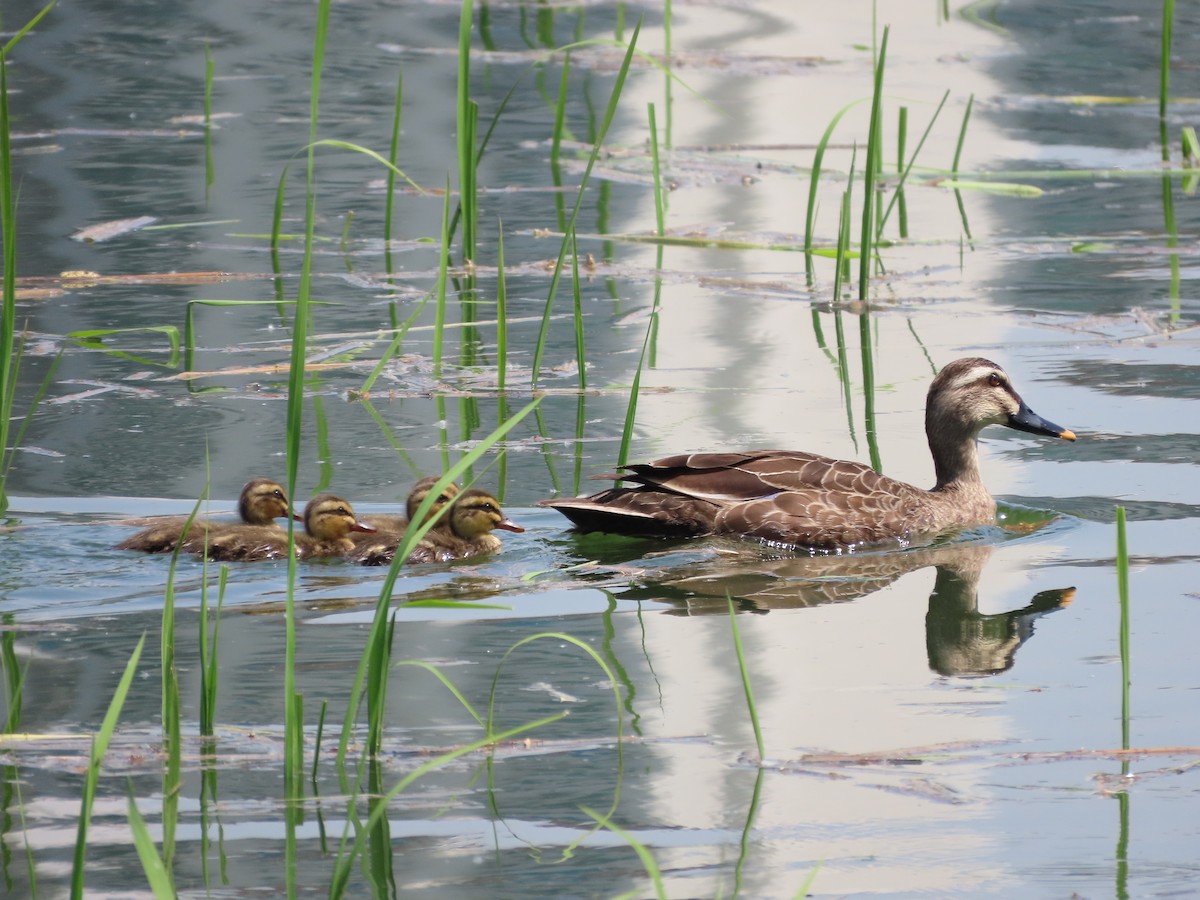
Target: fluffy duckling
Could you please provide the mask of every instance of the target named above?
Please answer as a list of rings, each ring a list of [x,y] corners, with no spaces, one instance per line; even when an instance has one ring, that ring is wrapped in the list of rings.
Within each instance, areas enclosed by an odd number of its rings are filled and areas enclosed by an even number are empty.
[[[375,529],[357,519],[350,504],[343,498],[324,492],[313,497],[306,506],[302,517],[305,533],[295,535],[297,559],[347,555],[355,547],[349,535],[353,532],[373,533]],[[201,535],[198,539],[190,537],[184,542],[184,549],[221,561],[272,559],[286,558],[288,550],[287,532],[277,527],[248,526],[241,528],[208,535],[207,545]]]
[[[980,431],[988,425],[1001,425],[1027,433],[1075,441],[1076,434],[1036,415],[1017,394],[1006,371],[984,358],[963,358],[947,364],[932,381],[926,401],[926,432],[936,474],[936,485],[929,491],[879,474],[862,464],[799,451],[774,450],[685,454],[627,467],[627,471],[607,477],[634,483],[581,498],[544,500],[540,504],[560,510],[580,531],[600,531],[643,536],[683,537],[716,534],[753,538],[774,545],[824,552],[845,552],[861,547],[898,541],[902,546],[914,538],[994,521],[996,505],[981,479],[976,442]]]
[[[436,474],[422,478],[415,483],[406,500],[406,516],[382,514],[366,515],[361,520],[381,533],[379,539],[365,539],[369,542],[378,542],[383,539],[383,534],[403,534],[409,524],[414,518],[417,509],[440,479]],[[457,484],[449,483],[444,488],[427,513],[426,520],[433,517],[459,495],[460,489]],[[361,540],[355,542],[362,544]]]
[[[498,537],[491,533],[495,528],[519,533],[525,530],[505,517],[497,500],[485,490],[473,488],[459,494],[441,520],[415,545],[407,559],[408,563],[446,562],[499,551],[502,545]],[[387,565],[392,562],[400,539],[394,537],[362,548],[351,557],[364,565]]]
[[[268,529],[271,533],[281,533],[282,529],[273,523],[275,519],[292,515],[291,505],[283,487],[274,481],[266,478],[255,478],[246,483],[239,496],[238,507],[241,524],[194,520],[186,536],[187,543],[198,539],[202,544],[206,533],[210,540],[217,535],[232,532],[249,527]],[[171,552],[185,538],[184,531],[187,521],[187,517],[170,517],[149,526],[116,545],[116,549],[140,551],[150,553]]]

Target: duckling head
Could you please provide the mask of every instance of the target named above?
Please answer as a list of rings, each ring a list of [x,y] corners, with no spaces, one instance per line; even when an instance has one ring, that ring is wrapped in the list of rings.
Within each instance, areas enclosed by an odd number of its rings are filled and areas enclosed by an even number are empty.
[[[410,522],[415,521],[417,509],[441,478],[435,475],[422,478],[415,483],[407,499],[407,516]],[[443,489],[427,512],[424,520],[432,519],[439,512],[452,502],[461,493],[457,484],[449,483]]]
[[[326,493],[317,495],[307,503],[303,516],[305,530],[309,536],[321,540],[340,540],[351,532],[374,533],[376,529],[358,521],[349,502],[335,495]]]
[[[926,429],[932,445],[936,435],[949,440],[964,435],[973,437],[987,425],[997,424],[1029,433],[1075,440],[1074,433],[1039,416],[1030,409],[1015,390],[1008,375],[998,364],[984,358],[963,358],[950,363],[944,367],[931,384],[927,398],[926,415]]]
[[[466,540],[473,540],[495,529],[499,529],[522,533],[525,529],[504,516],[498,501],[486,491],[481,489],[470,489],[458,495],[451,510],[451,528],[457,536]]]
[[[270,479],[262,478],[255,478],[246,483],[242,490],[239,498],[238,509],[241,518],[246,524],[263,525],[271,524],[274,519],[286,516],[292,516],[291,504],[283,487]]]

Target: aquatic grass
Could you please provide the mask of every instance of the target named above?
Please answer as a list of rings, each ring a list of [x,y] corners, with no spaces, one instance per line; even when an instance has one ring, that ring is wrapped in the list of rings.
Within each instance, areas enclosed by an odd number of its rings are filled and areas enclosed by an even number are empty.
[[[64,337],[72,341],[81,348],[100,351],[109,355],[128,359],[142,364],[168,368],[178,367],[180,356],[180,334],[177,326],[163,325],[125,328],[90,329],[67,333]],[[106,346],[99,338],[144,332],[166,335],[169,348],[168,358],[165,362],[131,352]]]
[[[53,0],[36,14],[0,48],[0,257],[3,267],[0,283],[0,462],[0,514],[8,509],[7,474],[17,446],[9,442],[21,356],[15,343],[16,323],[16,251],[17,235],[16,212],[17,204],[11,146],[11,124],[8,96],[7,63],[9,54],[30,31],[56,5]],[[26,418],[34,412],[31,407]]]
[[[206,41],[204,45],[204,60],[205,64],[204,79],[204,137],[205,159],[205,203],[209,200],[211,190],[215,180],[215,168],[213,155],[212,96],[215,67],[210,44]]]
[[[643,369],[648,360],[653,368],[655,360],[655,351],[662,283],[661,273],[663,262],[664,247],[660,242],[656,255],[656,271],[654,293],[645,336],[630,388],[617,458],[618,468],[628,463],[636,418]],[[661,239],[665,233],[665,187],[662,182],[655,107],[652,103],[648,105],[648,121],[650,138],[652,169],[652,180],[655,202],[656,235]]]
[[[369,394],[375,383],[387,365],[398,352],[409,330],[419,317],[434,293],[426,292],[413,311],[405,321],[397,326],[393,321],[393,328],[396,332],[392,340],[370,372],[359,390],[361,394]]]
[[[738,665],[747,707],[747,712],[753,728],[760,767],[766,757],[765,744],[755,702],[739,628],[737,622],[737,615],[732,596],[727,594],[727,602],[731,632],[733,640],[735,655]]]
[[[1163,0],[1162,15],[1161,44],[1159,66],[1159,87],[1158,110],[1160,126],[1160,140],[1165,148],[1167,141],[1167,116],[1169,101],[1170,62],[1173,40],[1174,0]]]
[[[398,71],[393,111],[386,175],[386,190],[384,206],[384,219],[383,228],[385,268],[389,278],[393,272],[392,248],[391,243],[394,231],[395,182],[397,169],[401,129],[403,102],[403,66]],[[395,307],[393,303],[392,310],[392,326],[396,327]]]
[[[438,270],[435,292],[436,299],[432,359],[432,369],[434,377],[439,377],[442,369],[443,347],[443,336],[446,320],[447,290],[447,272],[449,261],[449,252],[451,238],[449,220],[450,188],[448,175],[444,197]],[[444,415],[439,419],[444,421]]]
[[[15,646],[16,630],[11,627],[6,627],[0,633],[0,672],[3,676],[5,711],[3,733],[16,733],[20,731],[22,712],[24,686],[28,669],[28,663],[22,668],[18,659]],[[5,626],[12,626],[12,616],[7,614],[4,618]]]
[[[888,205],[878,220],[875,235],[877,241],[881,239],[883,229],[890,215],[893,208],[903,197],[903,189],[914,166],[936,122],[950,95],[950,91],[946,90],[928,123],[911,157],[901,173]],[[960,135],[960,143],[965,134],[966,120],[965,118]],[[957,165],[957,154],[954,163]],[[969,107],[967,115],[969,118]]]
[[[145,634],[143,634],[130,657],[111,699],[100,728],[91,741],[88,766],[85,774],[73,856],[70,890],[71,900],[82,900],[84,893],[84,880],[88,830],[101,767],[134,676],[145,642]]]
[[[459,206],[462,212],[462,231],[461,254],[464,261],[475,259],[478,221],[477,184],[477,155],[475,145],[475,133],[477,125],[478,107],[470,98],[470,56],[473,15],[473,0],[462,0],[460,12],[456,117],[457,124],[456,139],[459,173]]]
[[[379,798],[379,802],[373,805],[367,819],[361,823],[354,843],[346,850],[348,839],[345,833],[337,855],[329,889],[329,897],[333,900],[345,896],[355,860],[363,853],[364,835],[370,835],[379,819],[387,815],[391,801],[416,780],[454,760],[486,748],[490,745],[502,742],[561,720],[568,714],[563,712],[514,727],[498,733],[490,734],[432,758],[404,776],[399,782]]]
[[[497,221],[497,276],[496,291],[497,347],[496,351],[497,369],[497,385],[503,403],[503,397],[507,384],[508,344],[507,295],[504,250],[503,223],[501,219]],[[505,418],[502,411],[501,419]]]
[[[569,50],[564,56],[561,66],[559,90],[554,108],[549,159],[551,182],[554,188],[553,197],[559,232],[567,233],[566,217],[565,199],[560,189],[563,185],[561,162],[561,149],[563,137],[566,130],[565,121],[571,58]]]
[[[580,279],[579,270],[578,249],[574,229],[571,234],[572,272],[572,288],[574,333],[578,374],[578,383],[580,392],[586,391],[587,387],[586,362],[586,352]]]
[[[870,266],[873,253],[873,237],[875,233],[875,211],[877,207],[876,187],[877,175],[881,165],[881,144],[883,85],[890,26],[884,27],[874,70],[874,81],[864,175],[861,235],[860,241],[859,280],[858,299],[865,303],[869,300]]]
[[[382,718],[372,701],[382,689],[379,680],[386,677],[384,645],[386,638],[386,626],[395,583],[405,559],[412,548],[436,523],[436,518],[426,518],[439,493],[505,437],[513,428],[538,407],[541,398],[535,400],[506,420],[453,465],[449,466],[425,499],[414,512],[414,520],[422,524],[407,529],[395,552],[394,558],[381,586],[373,620],[356,673],[342,726],[337,755],[339,764],[344,764],[356,711],[363,698],[364,684],[367,692],[368,728],[367,753],[377,752],[382,743]]]
[[[1128,750],[1130,746],[1130,695],[1131,673],[1130,618],[1129,560],[1126,532],[1126,509],[1122,506],[1116,506],[1116,563],[1118,598],[1120,611],[1119,642],[1121,664],[1122,694],[1122,749]]]
[[[630,833],[613,823],[609,817],[584,806],[582,811],[596,821],[598,825],[612,832],[626,842],[638,856],[654,889],[654,896],[660,900],[666,900],[667,894],[661,870],[648,847]],[[619,897],[642,897],[642,891],[636,889]]]
[[[614,117],[636,46],[642,23],[640,18],[627,45],[626,52],[616,76],[605,114],[590,153],[567,225],[567,230],[574,230],[594,165],[599,156],[603,143]],[[563,264],[568,245],[568,236],[565,232],[553,271],[541,323],[536,341],[531,370],[531,385],[536,388],[540,378],[541,365],[546,346],[554,299],[562,274]]]
[[[861,98],[846,105],[835,114],[817,143],[811,168],[806,213],[803,249],[805,254],[807,284],[812,287],[814,279],[814,273],[812,260],[818,187],[825,153],[834,131],[845,114],[866,98]]]
[[[199,730],[201,735],[211,737],[215,732],[215,713],[218,687],[220,631],[222,613],[229,571],[227,564],[220,566],[218,574],[218,588],[217,603],[210,635],[209,618],[207,558],[201,585],[199,620],[199,665],[201,682],[200,698]]]
[[[127,817],[136,850],[148,883],[157,900],[172,900],[176,895],[168,867],[162,857],[160,857],[144,820],[137,807],[134,794],[132,780],[128,780],[127,793]]]
[[[905,169],[904,165],[908,123],[908,110],[907,106],[900,106],[899,111],[897,133],[897,173],[902,175]],[[898,228],[901,239],[909,238],[908,229],[907,204],[903,184],[898,184],[895,190],[895,196],[898,208]]]

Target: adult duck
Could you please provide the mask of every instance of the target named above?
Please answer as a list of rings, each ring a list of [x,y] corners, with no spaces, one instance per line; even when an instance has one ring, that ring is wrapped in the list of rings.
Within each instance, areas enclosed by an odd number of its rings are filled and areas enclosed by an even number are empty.
[[[281,528],[273,523],[276,518],[292,516],[291,504],[283,487],[274,481],[266,478],[255,478],[245,484],[239,496],[238,511],[241,523],[194,520],[187,530],[188,538],[203,537],[205,533],[211,536],[226,532],[234,532],[247,526],[270,528],[275,532],[282,532]],[[153,524],[116,545],[116,549],[156,553],[173,551],[183,538],[187,522],[187,517],[169,517]]]
[[[627,471],[607,477],[634,483],[632,487],[616,487],[584,498],[543,500],[540,504],[560,510],[580,531],[600,531],[643,536],[681,537],[714,534],[748,537],[775,545],[839,553],[894,541],[904,545],[917,535],[930,535],[994,521],[996,506],[980,477],[976,437],[985,426],[996,424],[1033,434],[1075,440],[1075,434],[1034,414],[1016,392],[1007,373],[998,364],[983,358],[962,358],[947,365],[932,381],[926,401],[926,431],[937,481],[928,491],[880,474],[862,464],[799,451],[773,450],[679,455],[628,467]]]
[[[498,500],[485,490],[474,488],[458,494],[441,520],[422,537],[412,549],[407,559],[410,563],[445,562],[498,552],[502,546],[500,538],[491,532],[497,529],[523,533],[523,528],[505,516]],[[360,548],[350,556],[364,565],[390,565],[403,536],[393,536],[377,542],[359,542]]]

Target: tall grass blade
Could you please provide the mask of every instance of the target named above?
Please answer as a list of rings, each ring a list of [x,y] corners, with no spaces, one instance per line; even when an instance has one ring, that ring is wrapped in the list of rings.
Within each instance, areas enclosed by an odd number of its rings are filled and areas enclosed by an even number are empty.
[[[736,610],[731,596],[727,595],[727,601],[729,617],[735,652],[747,705],[747,709],[753,729],[760,765],[765,758],[765,745],[758,716],[743,646],[737,621]]]
[[[586,352],[578,255],[578,251],[575,230],[571,230],[573,316],[576,353],[579,376],[579,390],[582,392],[587,390],[586,361]]]
[[[884,26],[875,69],[866,163],[864,167],[864,188],[859,268],[859,301],[866,303],[869,299],[870,266],[873,255],[874,211],[877,205],[876,188],[876,178],[881,161],[880,153],[881,143],[881,111],[883,95],[883,83],[890,26]]]
[[[395,186],[401,129],[403,98],[403,68],[398,73],[394,105],[386,178],[386,190],[384,216],[384,236],[386,269],[389,275],[393,272],[391,245],[393,233],[395,194]]]
[[[144,820],[137,807],[134,795],[132,780],[128,782],[127,803],[127,816],[135,847],[147,878],[150,888],[157,900],[174,900],[176,895],[167,866],[159,855]]]
[[[649,354],[648,361],[651,368],[656,366],[656,353],[659,318],[657,314],[661,303],[662,280],[661,275],[664,260],[665,244],[662,240],[665,236],[666,192],[662,179],[655,108],[653,104],[648,104],[648,117],[650,136],[652,172],[652,182],[654,190],[656,234],[659,239],[656,250],[656,273],[654,281],[654,292],[651,308],[652,312],[649,339]]]
[[[872,468],[877,472],[882,473],[882,464],[878,441],[875,398],[875,384],[871,327],[871,308],[865,307],[859,316],[860,348],[863,376],[864,412],[864,427]]]
[[[212,57],[210,44],[206,42],[204,47],[205,57],[204,98],[204,135],[205,157],[205,202],[209,200],[212,187],[215,181],[215,169],[213,155],[212,126],[212,94],[215,65]]]
[[[642,23],[640,18],[630,40],[616,79],[603,119],[582,177],[571,215],[567,223],[567,229],[573,230],[586,192],[590,177],[615,113],[634,52]],[[544,355],[555,296],[562,273],[563,263],[568,246],[569,235],[564,230],[564,236],[554,268],[533,357],[531,378],[532,387],[536,387],[539,380],[542,359]]]
[[[899,109],[899,117],[897,133],[897,172],[903,175],[908,125],[908,108],[902,105]],[[908,229],[907,206],[903,185],[898,185],[895,191],[895,196],[898,207],[898,226],[901,239],[908,239]]]
[[[433,373],[436,378],[441,374],[443,355],[444,334],[446,319],[448,269],[451,237],[449,224],[450,190],[449,175],[447,177],[443,208],[441,236],[436,292],[435,323],[432,360],[433,364]]]
[[[496,299],[497,309],[496,313],[497,323],[497,388],[502,395],[506,389],[507,379],[508,332],[507,315],[507,296],[504,251],[503,226],[502,220],[497,221],[497,276]],[[502,412],[501,421],[505,417]]]
[[[358,836],[348,852],[339,851],[338,858],[330,884],[329,895],[332,900],[345,896],[354,861],[362,854],[365,836],[370,834],[378,819],[387,814],[391,800],[416,780],[454,760],[489,746],[562,720],[566,716],[566,712],[542,718],[498,733],[490,734],[429,760],[407,774],[381,798],[379,803],[373,806],[367,819],[358,831]]]
[[[667,894],[663,880],[661,870],[649,849],[640,841],[631,834],[613,823],[610,818],[584,806],[581,810],[593,819],[601,826],[611,831],[627,843],[636,853],[652,883],[656,897],[660,900],[666,900]]]
[[[806,214],[804,244],[807,284],[811,287],[814,279],[813,258],[813,245],[815,226],[817,195],[825,152],[835,129],[845,114],[855,106],[864,101],[860,99],[847,104],[835,114],[817,144],[811,169]]]
[[[950,96],[950,91],[946,90],[943,96],[917,144],[912,156],[901,174],[891,200],[878,221],[876,232],[877,240],[882,234],[882,230],[890,216],[892,210],[902,196],[902,192],[908,177],[936,121]]]
[[[1116,506],[1116,562],[1118,593],[1120,612],[1119,644],[1121,663],[1122,693],[1122,748],[1128,750],[1130,746],[1130,695],[1131,673],[1130,620],[1129,560],[1126,532],[1126,509],[1122,506]]]
[[[77,824],[77,833],[74,851],[70,893],[72,900],[82,900],[84,889],[84,871],[87,842],[87,834],[101,766],[133,679],[145,642],[145,634],[143,634],[128,661],[123,674],[115,690],[100,728],[92,740],[88,768],[85,775],[80,813]]]
[[[475,116],[470,98],[470,56],[473,15],[473,0],[463,0],[460,12],[457,95],[457,143],[460,193],[459,202],[462,213],[462,257],[464,261],[475,259],[478,215],[477,209],[476,182]]]

